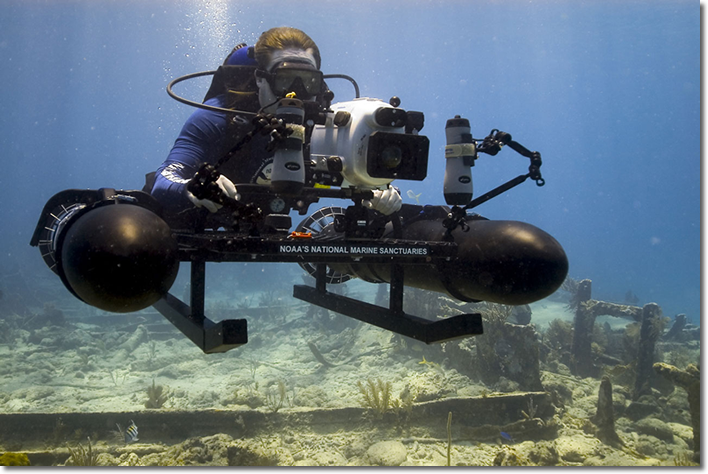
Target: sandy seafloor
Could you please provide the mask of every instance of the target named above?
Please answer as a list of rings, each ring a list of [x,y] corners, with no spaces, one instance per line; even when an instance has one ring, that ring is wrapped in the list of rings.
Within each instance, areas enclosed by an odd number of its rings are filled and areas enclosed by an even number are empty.
[[[487,387],[462,367],[461,362],[447,356],[443,346],[401,340],[391,332],[324,311],[307,313],[309,305],[292,298],[289,285],[274,291],[248,294],[248,298],[223,296],[207,302],[207,316],[217,320],[245,314],[249,322],[249,343],[223,354],[204,354],[152,308],[125,316],[101,312],[62,296],[55,306],[65,315],[65,324],[24,330],[11,315],[3,315],[9,328],[14,324],[13,338],[0,344],[0,413],[44,413],[57,422],[53,433],[38,433],[33,440],[20,442],[9,434],[0,440],[0,451],[58,451],[57,459],[68,458],[67,446],[85,445],[89,434],[100,465],[199,465],[254,464],[356,466],[363,465],[446,466],[448,443],[444,436],[427,431],[426,425],[410,427],[396,418],[377,417],[367,409],[361,419],[325,432],[297,423],[235,438],[216,429],[210,436],[182,437],[180,432],[165,433],[164,439],[154,435],[127,445],[107,427],[104,432],[62,431],[61,414],[78,413],[126,412],[125,427],[132,418],[142,432],[146,431],[139,413],[222,410],[225,423],[239,423],[238,414],[253,411],[294,415],[312,410],[364,407],[358,383],[372,379],[390,382],[393,399],[402,400],[407,392],[417,404],[424,401],[496,396],[519,388],[507,380]],[[573,396],[555,409],[555,416],[544,421],[558,424],[556,439],[515,441],[500,431],[497,440],[453,439],[450,448],[450,465],[580,465],[647,466],[686,464],[692,452],[693,437],[686,392],[679,388],[656,397],[664,415],[632,420],[620,414],[630,403],[631,387],[615,383],[616,429],[625,446],[617,448],[604,444],[587,429],[587,421],[596,413],[600,379],[573,377],[567,366],[544,355],[540,367],[543,387],[564,385]],[[568,295],[561,291],[532,305],[532,323],[542,336],[555,318],[572,322],[573,316],[566,306]],[[698,363],[700,345],[697,340],[683,348],[682,358],[665,349],[657,355],[670,363]],[[377,287],[354,279],[346,284],[346,294],[373,302]],[[162,387],[167,399],[160,409],[146,409],[147,389],[154,382]],[[607,324],[621,332],[628,321],[615,318],[598,318],[597,325]],[[335,366],[327,367],[317,360],[308,344],[313,342],[323,357]],[[286,396],[276,411],[282,388]],[[430,420],[439,427],[445,420]]]

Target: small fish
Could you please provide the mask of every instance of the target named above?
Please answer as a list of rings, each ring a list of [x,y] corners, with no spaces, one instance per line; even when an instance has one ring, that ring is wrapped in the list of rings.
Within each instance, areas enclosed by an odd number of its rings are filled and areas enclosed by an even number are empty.
[[[420,204],[419,197],[423,194],[421,193],[415,194],[412,189],[407,191],[407,196],[410,198],[415,200],[416,204]]]
[[[126,444],[129,444],[138,441],[138,428],[134,421],[130,419],[131,423],[124,433],[124,439]],[[122,432],[121,426],[117,424],[118,428]]]
[[[508,442],[513,443],[514,443],[514,441],[511,435],[506,432],[501,431],[500,434],[501,437]]]

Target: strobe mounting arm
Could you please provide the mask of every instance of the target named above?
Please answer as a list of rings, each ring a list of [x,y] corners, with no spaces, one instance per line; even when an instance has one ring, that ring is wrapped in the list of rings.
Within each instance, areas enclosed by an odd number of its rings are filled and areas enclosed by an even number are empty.
[[[519,143],[513,140],[509,133],[493,129],[477,146],[476,151],[495,156],[505,145],[530,160],[528,173],[518,176],[474,199],[464,206],[453,206],[448,218],[442,223],[447,230],[446,234],[448,241],[451,237],[451,232],[458,227],[467,230],[464,221],[467,210],[474,208],[513,188],[530,178],[536,182],[537,186],[545,186],[545,181],[541,175],[540,168],[542,164],[541,154],[537,151],[531,151]]]
[[[519,143],[513,140],[511,134],[495,129],[493,129],[488,136],[484,138],[477,148],[477,152],[482,152],[493,156],[497,154],[505,145],[512,149],[521,155],[530,159],[529,172],[527,175],[521,175],[525,178],[530,178],[536,181],[537,186],[543,186],[545,182],[541,175],[540,168],[542,164],[541,155],[538,151],[531,151]]]

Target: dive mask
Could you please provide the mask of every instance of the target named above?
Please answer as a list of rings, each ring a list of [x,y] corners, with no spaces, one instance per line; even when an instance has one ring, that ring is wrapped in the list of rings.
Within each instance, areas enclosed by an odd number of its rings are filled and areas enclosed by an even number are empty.
[[[279,97],[284,97],[287,93],[294,92],[298,98],[305,98],[318,95],[322,91],[323,77],[322,72],[314,68],[309,63],[293,62],[282,62],[270,72],[258,68],[255,73],[257,77],[266,79],[271,88],[272,92]]]

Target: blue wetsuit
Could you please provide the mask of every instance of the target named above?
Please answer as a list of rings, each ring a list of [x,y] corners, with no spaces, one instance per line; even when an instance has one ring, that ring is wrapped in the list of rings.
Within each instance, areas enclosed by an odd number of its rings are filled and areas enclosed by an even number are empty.
[[[227,222],[228,211],[222,210],[212,216],[204,209],[196,208],[187,197],[186,185],[203,163],[214,164],[232,150],[252,128],[251,122],[252,116],[247,114],[237,115],[202,109],[197,109],[186,121],[167,158],[156,172],[151,194],[162,204],[168,222],[189,227],[204,225],[204,220]],[[256,63],[247,53],[247,46],[243,43],[233,50],[214,76],[205,104],[220,107],[256,112],[259,108],[253,71]],[[265,148],[269,141],[267,136],[255,135],[249,142],[227,161],[217,169],[235,184],[244,183],[256,183],[261,184],[269,182],[273,153],[266,152]]]
[[[231,115],[198,108],[185,123],[168,156],[156,173],[152,194],[163,206],[167,213],[175,214],[194,206],[186,197],[186,184],[194,175],[203,162],[214,164],[231,150],[252,128],[250,121],[251,117],[244,115]],[[253,139],[235,155],[219,168],[219,171],[236,184],[241,183],[265,183],[269,181],[273,154],[265,152],[265,147],[270,138],[256,135]],[[205,101],[207,105],[225,107],[227,98],[224,94]]]

